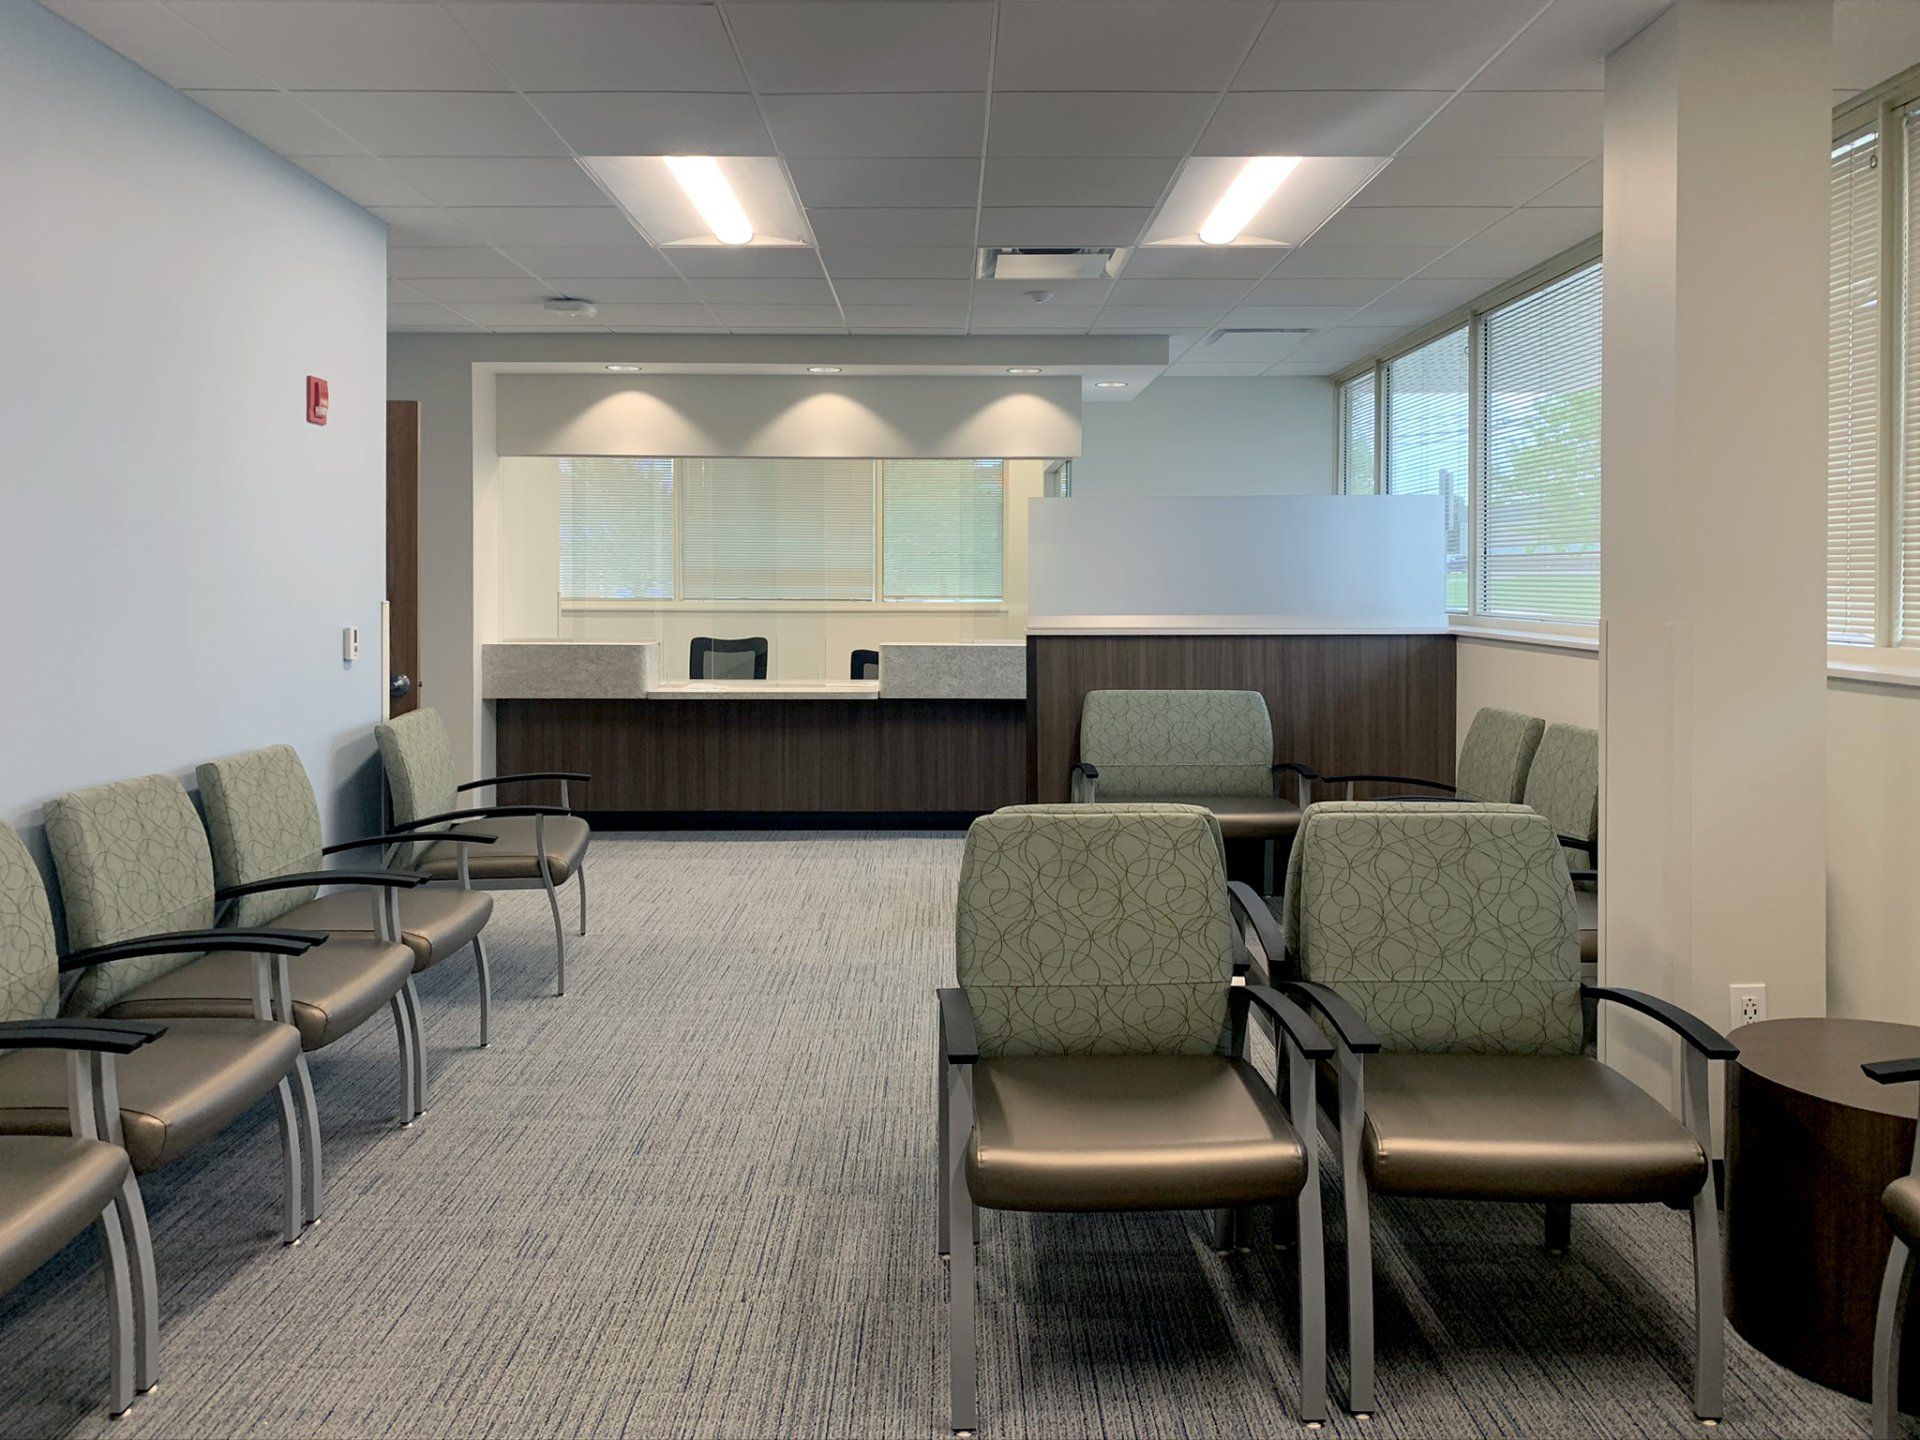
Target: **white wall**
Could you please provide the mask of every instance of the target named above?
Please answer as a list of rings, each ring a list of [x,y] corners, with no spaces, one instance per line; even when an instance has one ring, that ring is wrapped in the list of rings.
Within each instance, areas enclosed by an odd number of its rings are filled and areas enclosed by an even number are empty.
[[[33,835],[42,801],[67,789],[160,770],[191,779],[197,761],[281,741],[300,749],[335,831],[377,819],[371,726],[380,715],[379,607],[384,593],[384,230],[377,221],[37,4],[0,0],[0,315],[0,434],[6,438],[0,477],[0,611],[8,620],[0,677],[8,708],[0,752],[0,815]],[[304,377],[330,380],[334,413],[324,429],[304,423]],[[363,660],[342,664],[341,627],[361,628]]]
[[[1074,495],[1326,494],[1334,487],[1335,388],[1329,379],[1311,378],[1161,378],[1127,403],[1090,403],[1084,407],[1082,450],[1074,468]]]
[[[1463,739],[1475,713],[1484,706],[1503,708],[1537,716],[1548,721],[1599,728],[1599,666],[1596,652],[1544,647],[1460,636],[1456,641],[1457,736]]]
[[[1920,690],[1832,680],[1827,690],[1828,758],[1826,813],[1828,827],[1827,974],[1829,1012],[1841,1016],[1920,1024],[1920,844]],[[1783,793],[1777,797],[1784,807],[1792,799]]]

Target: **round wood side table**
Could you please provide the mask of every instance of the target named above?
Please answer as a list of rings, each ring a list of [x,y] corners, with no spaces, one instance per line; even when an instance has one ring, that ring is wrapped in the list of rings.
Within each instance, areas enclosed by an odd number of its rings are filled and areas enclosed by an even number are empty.
[[[1768,1021],[1740,1027],[1729,1037],[1741,1052],[1728,1069],[1726,1210],[1729,1318],[1736,1331],[1767,1356],[1801,1375],[1863,1400],[1869,1397],[1875,1307],[1891,1234],[1879,1199],[1886,1184],[1909,1170],[1920,1086],[1876,1084],[1860,1072],[1864,1062],[1920,1055],[1920,1027],[1871,1021],[1811,1018]],[[1920,1399],[1920,1345],[1908,1343],[1902,1369],[1902,1394],[1910,1411]],[[1913,1314],[1906,1335],[1920,1334],[1920,1314]]]

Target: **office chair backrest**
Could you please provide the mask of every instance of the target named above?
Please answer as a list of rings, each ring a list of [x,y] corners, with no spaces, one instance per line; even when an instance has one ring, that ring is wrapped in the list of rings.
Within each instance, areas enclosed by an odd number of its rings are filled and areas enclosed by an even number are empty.
[[[376,725],[376,739],[383,766],[393,819],[399,824],[459,809],[458,777],[453,761],[450,739],[443,721],[434,708],[424,707]],[[402,865],[413,863],[426,849],[427,845],[409,847],[395,859]]]
[[[53,922],[40,873],[20,838],[10,827],[0,822],[0,1022],[49,1019],[58,1012],[57,946]]]
[[[1493,803],[1521,803],[1529,769],[1546,724],[1540,718],[1487,706],[1476,713],[1462,744],[1455,772],[1456,793],[1460,798]]]
[[[1078,758],[1098,768],[1097,796],[1103,800],[1179,795],[1272,795],[1273,740],[1265,698],[1257,691],[1209,690],[1105,690],[1088,692],[1083,702]]]
[[[61,889],[69,948],[81,949],[157,933],[210,927],[214,918],[212,861],[200,819],[184,788],[171,776],[153,775],[75,791],[47,802],[45,813],[47,837]],[[190,953],[125,960],[84,970],[62,1007],[70,1015],[98,1015],[127,993],[198,958]]]
[[[768,643],[764,637],[725,639],[701,636],[690,642],[689,678],[698,680],[766,679],[768,665]]]
[[[879,676],[879,652],[871,649],[856,649],[851,652],[850,678],[854,680],[877,680]]]
[[[1598,768],[1598,735],[1596,730],[1557,722],[1546,727],[1530,765],[1523,797],[1524,804],[1546,817],[1561,836],[1590,841],[1597,836]],[[1596,859],[1588,851],[1562,847],[1571,868],[1582,870],[1594,869]]]
[[[322,827],[312,785],[297,754],[290,746],[278,745],[202,763],[196,771],[218,887],[236,885],[322,868]],[[266,926],[318,895],[317,886],[240,897],[223,918],[227,923],[244,927]]]
[[[1217,1050],[1226,1020],[1235,942],[1217,833],[1205,811],[1189,806],[1111,808],[1090,806],[1009,808],[976,820],[968,832],[958,892],[955,973],[973,1003],[981,1054],[992,1056],[1067,1054],[1208,1054]]]
[[[1391,1051],[1577,1055],[1583,1043],[1578,926],[1570,877],[1550,821],[1521,805],[1402,801],[1321,803],[1308,807],[1291,853],[1286,886],[1285,931],[1288,956],[1300,977],[1329,984],[1359,1008]]]

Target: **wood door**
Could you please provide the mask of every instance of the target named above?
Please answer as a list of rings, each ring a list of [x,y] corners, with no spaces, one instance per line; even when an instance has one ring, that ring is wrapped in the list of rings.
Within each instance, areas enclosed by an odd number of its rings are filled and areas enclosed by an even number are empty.
[[[389,604],[389,673],[390,713],[396,716],[417,709],[421,689],[418,591],[419,535],[418,465],[419,457],[419,404],[413,401],[387,402],[386,591]]]

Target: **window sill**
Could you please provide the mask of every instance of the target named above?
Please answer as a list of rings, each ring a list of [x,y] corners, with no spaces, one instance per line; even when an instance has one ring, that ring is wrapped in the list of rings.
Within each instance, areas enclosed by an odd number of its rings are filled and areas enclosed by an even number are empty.
[[[1457,639],[1480,640],[1538,648],[1597,654],[1599,647],[1597,629],[1586,631],[1543,626],[1536,627],[1523,622],[1488,623],[1454,616],[1450,627]]]
[[[723,601],[615,600],[563,600],[560,605],[561,613],[680,613],[693,614],[734,612],[849,613],[1008,614],[1014,609],[1003,601],[865,601],[727,600]]]
[[[1844,646],[1829,646],[1827,672],[1829,680],[1884,687],[1920,689],[1920,652]]]

